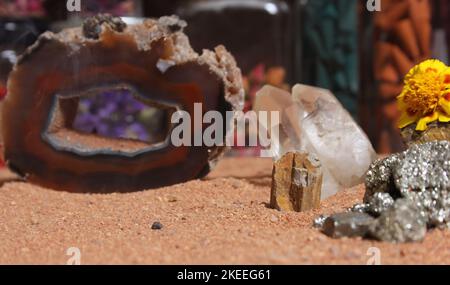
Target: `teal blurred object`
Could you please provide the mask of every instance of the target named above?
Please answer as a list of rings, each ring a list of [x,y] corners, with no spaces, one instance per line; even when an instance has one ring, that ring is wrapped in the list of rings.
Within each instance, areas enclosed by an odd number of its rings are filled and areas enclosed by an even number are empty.
[[[296,5],[297,17],[300,21],[297,25],[300,33],[297,51],[301,51],[301,56],[298,56],[300,68],[297,72],[297,80],[304,83],[330,89],[352,115],[356,118],[358,111],[359,78],[358,65],[358,13],[357,6],[359,1],[351,0],[337,0],[333,1],[325,0],[299,0]]]

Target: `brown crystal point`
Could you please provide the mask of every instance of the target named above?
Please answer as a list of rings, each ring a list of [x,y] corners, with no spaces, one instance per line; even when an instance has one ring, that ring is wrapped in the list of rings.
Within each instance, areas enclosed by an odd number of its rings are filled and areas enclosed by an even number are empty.
[[[315,158],[306,153],[295,152],[287,152],[284,156],[274,163],[272,178],[272,182],[270,206],[275,209],[287,211],[295,211],[299,212],[317,208],[320,206],[321,191],[322,183],[322,172],[320,162]]]
[[[419,144],[438,140],[445,140],[450,141],[450,123],[433,122],[429,123],[427,129],[423,131],[419,131],[415,130],[417,124],[412,124],[402,129],[401,130],[401,135],[405,144],[409,147],[415,144]]]
[[[200,177],[208,173],[211,164],[224,150],[223,146],[175,147],[170,140],[170,133],[163,143],[156,145],[149,145],[144,142],[124,139],[114,139],[76,132],[70,128],[79,97],[97,93],[104,88],[126,88],[133,91],[141,102],[167,110],[183,110],[190,114],[192,137],[202,134],[199,128],[194,128],[194,103],[202,103],[202,113],[215,109],[224,115],[227,110],[241,110],[243,103],[243,91],[240,71],[233,58],[222,45],[211,51],[206,50],[200,55],[193,51],[186,36],[181,29],[187,24],[176,17],[145,20],[142,24],[124,26],[116,19],[107,17],[93,19],[82,28],[68,29],[56,34],[46,32],[22,55],[10,76],[8,84],[8,95],[3,104],[2,120],[4,143],[4,156],[10,168],[32,182],[55,189],[80,192],[98,192],[131,191],[164,186],[182,182]]]

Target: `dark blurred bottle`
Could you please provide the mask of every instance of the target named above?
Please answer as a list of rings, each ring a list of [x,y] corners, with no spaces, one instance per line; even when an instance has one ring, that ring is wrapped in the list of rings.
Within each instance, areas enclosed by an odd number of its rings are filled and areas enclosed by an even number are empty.
[[[22,53],[29,45],[33,44],[39,35],[40,34],[47,29],[47,25],[43,21],[36,19],[31,19],[23,18],[19,19],[9,18],[0,18],[0,95],[5,95],[6,91],[6,82],[10,71],[18,55]]]
[[[297,81],[331,90],[349,112],[358,120],[358,98],[360,89],[359,82],[359,76],[358,23],[358,1],[348,0],[331,1],[327,0],[297,0],[294,7],[296,18],[296,46],[297,54],[301,54],[301,61],[297,63],[298,69],[296,73]]]
[[[256,92],[263,85],[267,83],[281,87],[288,88],[287,83],[291,81],[293,60],[292,53],[292,31],[290,7],[286,2],[275,0],[270,1],[264,0],[210,0],[201,0],[197,1],[188,1],[177,8],[177,14],[189,23],[185,31],[188,35],[193,48],[198,52],[205,48],[211,49],[218,45],[223,44],[233,54],[242,70],[246,92],[246,110],[250,109]]]

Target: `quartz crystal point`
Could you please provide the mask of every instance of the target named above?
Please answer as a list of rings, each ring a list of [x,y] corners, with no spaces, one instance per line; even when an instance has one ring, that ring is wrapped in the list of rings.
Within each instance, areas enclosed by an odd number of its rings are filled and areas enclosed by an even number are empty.
[[[297,123],[304,114],[297,104],[294,104],[290,93],[284,90],[268,85],[267,85],[260,89],[257,93],[253,108],[256,111],[278,112],[279,116],[279,125],[274,127],[278,128],[278,139],[275,138],[270,129],[268,131],[271,138],[271,154],[275,161],[279,160],[284,154],[291,151],[294,152],[297,150],[301,149],[300,139],[301,133],[300,124]],[[268,126],[272,125],[270,121],[272,116],[268,116],[269,121]]]
[[[285,91],[271,86],[264,86],[257,94],[254,110],[259,111],[279,111],[279,123],[278,137],[269,133],[271,138],[271,150],[275,161],[290,151],[303,151],[314,154],[318,157],[321,162],[324,174],[321,198],[326,198],[336,193],[341,189],[351,187],[363,182],[365,174],[371,163],[376,157],[375,151],[366,135],[329,90],[298,84],[292,89],[292,95]]]

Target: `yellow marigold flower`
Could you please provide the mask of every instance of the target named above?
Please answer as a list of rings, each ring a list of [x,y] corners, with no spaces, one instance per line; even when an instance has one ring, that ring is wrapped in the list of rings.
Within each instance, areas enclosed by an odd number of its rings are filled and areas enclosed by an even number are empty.
[[[397,98],[398,105],[401,112],[401,116],[399,122],[399,128],[403,128],[413,123],[417,123],[416,130],[423,131],[427,129],[427,124],[434,121],[446,122],[450,122],[450,68],[438,60],[427,60],[412,68],[405,77],[404,82],[404,87],[401,94]]]

